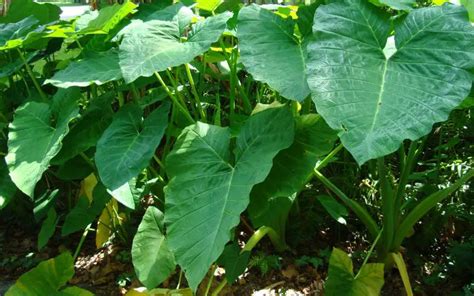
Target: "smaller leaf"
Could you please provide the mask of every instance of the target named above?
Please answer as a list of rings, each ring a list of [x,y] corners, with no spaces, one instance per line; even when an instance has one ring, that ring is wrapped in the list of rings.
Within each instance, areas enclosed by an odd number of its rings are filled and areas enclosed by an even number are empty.
[[[217,262],[222,265],[225,269],[225,276],[228,282],[232,283],[242,274],[243,274],[249,262],[251,252],[246,251],[241,253],[241,249],[237,243],[233,243],[226,246],[221,256]]]
[[[65,236],[78,231],[85,229],[88,225],[94,221],[104,208],[107,203],[111,198],[102,184],[98,184],[93,191],[93,199],[91,204],[89,199],[86,195],[82,195],[75,206],[67,215],[61,232],[62,236]]]
[[[352,262],[349,256],[342,250],[334,248],[330,258],[329,265],[328,278],[325,284],[325,295],[330,296],[337,296],[341,295],[354,296],[378,296],[384,283],[384,264],[378,263],[370,263],[363,266],[360,271],[357,277],[354,276]]]
[[[56,199],[60,190],[56,189],[52,191],[47,191],[41,196],[34,201],[34,207],[33,211],[34,215],[36,221],[40,221],[42,218],[46,216],[52,206],[53,206]]]
[[[347,223],[344,217],[348,217],[348,212],[345,206],[344,206],[332,197],[328,195],[321,195],[317,197],[317,199],[322,205],[330,215],[333,218],[338,222],[342,224],[346,225]]]
[[[49,240],[53,235],[55,231],[58,220],[57,214],[54,208],[51,208],[48,213],[47,217],[43,222],[38,237],[38,250],[40,250],[46,245]]]
[[[416,2],[416,0],[380,0],[380,3],[389,7],[396,10],[403,10],[407,11],[412,10],[414,5]]]
[[[133,264],[139,280],[149,289],[156,287],[169,277],[175,269],[176,265],[173,253],[168,247],[167,240],[164,235],[163,222],[163,213],[154,206],[148,207],[138,228],[138,230],[133,240],[132,251]]]

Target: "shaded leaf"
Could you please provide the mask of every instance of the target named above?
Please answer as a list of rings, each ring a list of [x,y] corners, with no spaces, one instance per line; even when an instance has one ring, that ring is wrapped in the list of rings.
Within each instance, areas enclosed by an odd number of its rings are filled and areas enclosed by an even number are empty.
[[[348,212],[345,206],[341,204],[336,200],[332,197],[327,195],[321,195],[317,197],[317,199],[322,205],[330,215],[333,218],[340,223],[345,225],[347,223],[344,217],[347,217],[348,213]]]
[[[38,250],[40,250],[46,245],[49,240],[53,235],[55,231],[58,220],[57,214],[54,208],[51,208],[48,213],[47,217],[43,222],[40,231],[38,235]]]
[[[11,23],[18,22],[24,19],[29,17],[33,17],[38,20],[42,24],[47,24],[59,20],[60,16],[61,10],[58,6],[52,4],[46,3],[36,3],[31,0],[15,0],[10,3],[7,15],[0,18],[0,23]]]
[[[13,198],[16,192],[16,187],[15,185],[10,178],[8,169],[3,158],[1,158],[0,161],[0,210],[4,208]]]
[[[219,259],[218,263],[224,267],[225,271],[225,276],[228,282],[231,283],[235,282],[238,277],[243,274],[248,264],[250,257],[251,253],[247,251],[242,253],[241,254],[241,249],[237,243],[233,243],[226,246],[222,254]]]

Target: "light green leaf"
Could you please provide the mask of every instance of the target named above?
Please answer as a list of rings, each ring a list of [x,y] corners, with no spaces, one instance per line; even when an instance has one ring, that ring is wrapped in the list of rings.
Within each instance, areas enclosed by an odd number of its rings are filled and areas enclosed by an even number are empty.
[[[196,0],[196,6],[198,9],[202,9],[208,11],[213,11],[224,1],[222,0]]]
[[[47,244],[49,240],[53,235],[55,231],[58,220],[56,211],[55,210],[53,206],[49,211],[47,217],[43,222],[40,231],[38,235],[38,250],[40,250]]]
[[[100,10],[98,16],[87,23],[87,26],[78,32],[80,34],[107,34],[119,24],[125,17],[134,12],[137,7],[137,5],[130,1],[123,4],[124,5],[117,4],[106,7]]]
[[[61,10],[58,6],[52,4],[46,3],[36,3],[31,0],[13,0],[10,5],[6,17],[0,17],[0,23],[13,23],[18,22],[24,19],[29,17],[33,17],[38,20],[42,24],[47,24],[59,20],[60,16]]]
[[[20,295],[25,296],[56,295],[70,295],[68,288],[62,291],[58,290],[65,285],[74,275],[74,262],[70,252],[66,252],[54,258],[41,262],[34,268],[22,275],[16,282],[6,293],[5,296],[16,296]],[[76,291],[83,290],[79,295],[90,296],[94,294],[79,288],[75,288]]]
[[[138,228],[137,233],[133,240],[132,251],[132,256],[133,264],[139,280],[149,289],[154,288],[167,279],[174,270],[176,265],[173,253],[169,250],[167,240],[164,234],[163,218],[163,213],[154,206],[148,207]]]
[[[132,22],[133,29],[127,30],[124,34],[124,38],[120,46],[120,64],[123,76],[126,82],[130,82],[142,76],[148,77],[152,75],[156,72],[163,71],[170,67],[178,66],[190,62],[197,56],[208,50],[212,43],[216,42],[226,27],[226,23],[232,14],[228,12],[211,17],[199,22],[193,26],[186,39],[180,32],[182,25],[178,20],[168,21],[156,20],[145,22],[138,20]]]
[[[253,223],[255,227],[268,226],[275,230],[283,239],[285,235],[285,229],[287,217],[294,200],[296,193],[302,190],[308,181],[318,160],[331,151],[337,138],[336,132],[329,128],[322,118],[319,115],[312,114],[295,117],[296,127],[295,139],[292,145],[288,148],[279,152],[273,162],[273,167],[265,181],[255,186],[252,191],[248,210]]]
[[[333,218],[338,222],[345,225],[347,223],[344,217],[347,217],[348,213],[347,209],[345,207],[332,197],[328,195],[321,195],[317,197],[317,199],[322,205],[330,215]]]
[[[474,22],[474,0],[460,0],[460,3],[465,7],[468,12],[470,21],[473,22]]]
[[[286,98],[301,101],[310,94],[305,71],[305,62],[306,56],[301,43],[293,34],[294,30],[294,22],[288,19],[286,20],[271,12],[256,5],[251,5],[240,10],[238,17],[237,37],[239,38],[240,58],[245,67],[255,80],[264,82],[277,91]]]
[[[0,161],[0,210],[4,208],[13,198],[16,192],[16,187],[15,185],[10,178],[8,169],[3,158],[1,158]]]
[[[28,17],[15,23],[5,23],[7,24],[0,23],[0,51],[10,49],[16,48],[22,45],[24,40],[28,34],[35,28],[39,21],[33,16]]]
[[[108,82],[118,80],[122,78],[119,62],[118,52],[116,49],[112,49],[106,52],[95,53],[80,60],[71,63],[66,69],[56,72],[52,78],[46,80],[45,84],[49,83],[57,87],[64,88],[68,88],[72,86],[85,87],[92,84],[101,85]]]
[[[324,295],[331,296],[347,295],[348,296],[378,296],[384,283],[384,264],[376,263],[370,263],[363,266],[356,278],[354,277],[352,261],[346,253],[339,249],[334,248],[330,258],[329,265],[328,278],[325,284],[325,288]]]
[[[10,176],[18,188],[28,196],[33,197],[34,190],[36,183],[40,180],[42,175],[48,168],[50,160],[61,150],[62,140],[69,131],[68,125],[71,120],[77,116],[79,111],[77,103],[80,93],[78,89],[71,89],[65,91],[61,90],[55,95],[51,106],[45,103],[31,102],[27,102],[16,110],[13,122],[9,125],[8,144],[8,153],[5,159],[10,172]]]
[[[396,10],[404,10],[408,11],[413,9],[414,4],[416,4],[416,0],[380,0],[380,3],[389,7]]]
[[[253,186],[263,181],[270,171],[274,156],[281,150],[291,146],[294,135],[292,114],[287,107],[264,110],[250,117],[241,129],[235,143],[235,148],[231,154],[230,145],[231,136],[229,128],[214,126],[199,122],[186,128],[178,138],[175,147],[166,160],[166,166],[170,181],[165,189],[166,202],[165,221],[168,226],[167,233],[169,245],[175,255],[176,260],[185,272],[191,288],[195,290],[213,262],[219,257],[230,238],[230,230],[239,223],[240,215],[248,205],[250,192]]]
[[[319,7],[316,12],[314,25],[315,40],[308,45],[308,81],[317,110],[332,128],[338,130],[342,142],[360,164],[396,151],[405,139],[415,140],[429,133],[434,123],[446,120],[449,114],[469,93],[472,79],[467,69],[474,67],[474,30],[467,18],[467,14],[464,8],[448,4],[438,7],[431,7],[413,10],[406,18],[395,26],[395,43],[397,50],[390,58],[386,58],[383,51],[391,29],[389,17],[377,8],[363,0],[347,0]]]
[[[148,164],[160,142],[168,123],[168,115],[170,107],[169,103],[164,103],[150,114],[143,120],[143,111],[139,106],[132,104],[122,107],[102,136],[97,144],[97,148],[95,156],[96,165],[101,179],[103,183],[109,190],[113,191],[121,187],[134,177],[136,177]],[[131,208],[135,205],[128,201],[125,205]]]

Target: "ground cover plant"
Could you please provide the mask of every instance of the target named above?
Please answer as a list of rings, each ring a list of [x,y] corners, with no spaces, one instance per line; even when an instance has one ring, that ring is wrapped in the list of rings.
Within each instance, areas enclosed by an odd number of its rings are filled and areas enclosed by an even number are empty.
[[[4,295],[118,295],[117,290],[96,291],[92,285],[74,276],[87,252],[106,252],[118,246],[121,250],[115,259],[131,269],[114,279],[127,295],[244,295],[252,293],[243,281],[251,273],[272,274],[281,269],[284,276],[292,279],[296,270],[305,268],[321,279],[321,287],[306,289],[307,294],[342,295],[411,295],[443,287],[445,294],[470,295],[473,291],[472,269],[473,211],[472,169],[474,48],[473,3],[461,0],[461,5],[429,1],[363,0],[310,1],[306,3],[259,5],[230,0],[160,1],[149,3],[100,3],[100,9],[63,21],[57,5],[14,0],[0,20],[0,102],[1,141],[0,178],[1,248],[6,255],[12,248],[16,229],[35,235],[35,245],[27,245],[28,258],[49,249],[46,257],[29,264],[2,255],[0,269],[14,276]]]

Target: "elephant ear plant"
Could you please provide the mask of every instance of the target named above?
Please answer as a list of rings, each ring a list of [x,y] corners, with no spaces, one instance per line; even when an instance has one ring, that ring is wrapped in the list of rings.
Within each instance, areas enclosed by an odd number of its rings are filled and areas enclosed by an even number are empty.
[[[132,262],[138,279],[150,294],[209,295],[216,267],[225,267],[226,274],[213,292],[214,296],[246,270],[252,249],[267,235],[278,252],[289,249],[285,237],[290,212],[299,213],[298,199],[318,192],[321,186],[328,190],[318,199],[334,218],[347,210],[330,195],[331,191],[363,222],[374,243],[356,275],[349,255],[335,248],[331,257],[325,295],[378,295],[384,283],[384,270],[397,266],[408,294],[412,294],[401,246],[421,217],[474,176],[471,169],[454,182],[416,203],[406,191],[432,125],[446,121],[450,113],[470,94],[474,64],[474,31],[464,7],[448,4],[424,8],[413,0],[358,0],[314,1],[309,5],[287,7],[246,5],[233,1],[156,1],[152,4],[117,3],[66,21],[59,20],[60,8],[50,4],[37,4],[30,0],[14,0],[7,16],[0,18],[0,150],[0,210],[16,206],[15,198],[28,204],[41,228],[37,247],[42,250],[60,227],[62,238],[82,230],[83,234],[72,256],[67,252],[43,263],[20,278],[6,295],[16,295],[23,287],[55,294],[90,295],[79,287],[64,287],[73,275],[74,263],[88,234],[95,230],[97,248],[114,240],[131,245]],[[324,174],[343,147],[353,156],[357,168],[374,167],[383,211],[374,217],[367,206],[348,196]],[[179,283],[175,290],[155,289],[175,273]],[[367,263],[375,250],[374,262]],[[186,277],[188,287],[180,287]]]

